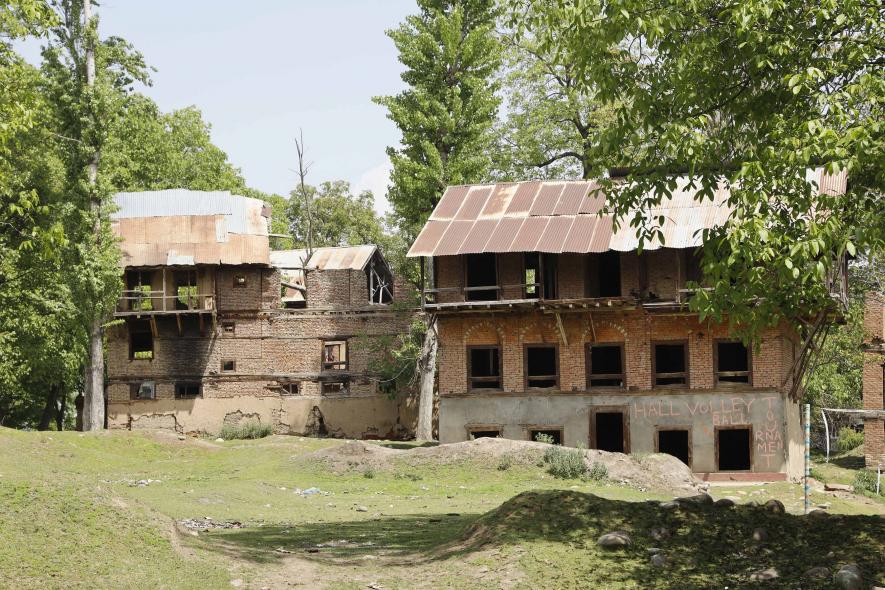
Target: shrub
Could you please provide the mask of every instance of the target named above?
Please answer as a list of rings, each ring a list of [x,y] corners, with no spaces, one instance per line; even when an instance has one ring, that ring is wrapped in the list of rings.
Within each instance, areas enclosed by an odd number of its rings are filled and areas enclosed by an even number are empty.
[[[497,468],[500,471],[504,471],[509,470],[512,466],[513,462],[513,458],[509,455],[505,455],[500,458]]]
[[[224,424],[218,436],[226,440],[247,439],[256,439],[263,438],[272,434],[272,428],[268,425],[262,425],[259,421],[250,420],[242,423],[238,425]]]
[[[586,472],[585,476],[585,480],[600,481],[607,479],[607,467],[603,464],[598,462],[593,464],[591,468]]]
[[[869,469],[862,469],[856,472],[853,484],[855,492],[867,492],[872,494],[876,493],[877,472]]]
[[[838,450],[844,452],[852,450],[864,443],[864,434],[849,427],[844,427],[839,430],[836,446]]]
[[[545,451],[544,460],[548,467],[548,472],[555,477],[561,479],[576,479],[584,476],[586,469],[583,452],[577,449],[570,449],[557,446],[552,446]]]
[[[535,441],[537,442],[549,444],[554,444],[554,438],[550,435],[542,433],[537,433],[535,437]]]
[[[399,472],[394,474],[394,478],[400,480],[404,479],[412,481],[419,481],[423,479],[423,476],[419,474],[410,472]]]
[[[364,470],[363,474],[364,478],[370,479],[374,478],[376,474],[374,469],[370,466]]]

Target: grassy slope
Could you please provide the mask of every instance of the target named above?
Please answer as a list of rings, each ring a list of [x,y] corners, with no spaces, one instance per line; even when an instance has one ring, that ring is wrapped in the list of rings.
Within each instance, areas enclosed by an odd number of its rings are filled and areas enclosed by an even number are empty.
[[[599,570],[623,587],[647,583],[645,542],[622,556],[598,555],[593,542],[604,529],[637,527],[638,532],[655,519],[670,518],[637,501],[665,496],[612,485],[555,480],[533,465],[521,465],[500,472],[495,465],[403,465],[365,475],[357,470],[337,475],[321,464],[303,461],[302,455],[338,442],[286,437],[224,443],[220,449],[174,439],[157,441],[135,434],[20,433],[0,428],[0,585],[15,579],[17,588],[110,587],[225,588],[234,576],[253,588],[285,586],[301,579],[304,587],[361,588],[376,582],[387,588],[440,587],[527,587],[551,577],[559,581],[546,587],[577,587]],[[476,534],[465,543],[463,532],[479,519],[503,518],[503,512],[490,512],[519,492],[569,489],[591,492],[609,500],[578,500],[542,494],[535,499],[548,508],[488,539]],[[698,531],[687,535],[672,550],[685,556],[722,549],[726,554],[745,540],[747,524],[739,511],[726,515],[739,520],[708,525],[706,517],[689,518],[679,527]],[[234,519],[246,523],[247,528],[204,533],[185,542],[191,558],[174,549],[171,520],[208,516],[216,520]],[[848,550],[831,559],[864,558],[850,553],[861,547],[862,535],[885,537],[880,518],[843,520],[845,529],[823,541]],[[773,539],[771,549],[790,561],[813,541],[818,556],[826,554],[816,537],[805,535],[789,519],[769,524],[770,533],[783,526],[791,533]],[[697,574],[704,583],[731,582],[746,561],[738,560],[718,574],[705,567]],[[585,512],[556,512],[583,502],[601,502],[596,520],[587,521]],[[767,492],[796,498],[798,487],[781,484],[764,488]],[[877,506],[845,504],[831,508],[845,512],[881,511]],[[711,544],[711,535],[726,530],[740,531],[724,545]],[[330,494],[302,497],[291,490],[316,486]],[[144,487],[132,487],[128,482],[141,479],[161,480]],[[680,562],[676,571],[686,576],[691,564]],[[833,501],[829,496],[817,496],[815,501]],[[763,501],[767,494],[749,496]]]

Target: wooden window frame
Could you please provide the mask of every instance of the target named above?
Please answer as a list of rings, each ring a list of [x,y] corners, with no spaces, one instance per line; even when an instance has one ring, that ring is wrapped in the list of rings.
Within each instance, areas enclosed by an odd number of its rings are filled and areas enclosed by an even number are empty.
[[[746,473],[753,472],[755,464],[754,449],[754,436],[752,424],[745,424],[741,425],[730,425],[714,426],[715,467],[717,472],[730,473]],[[749,456],[750,464],[749,469],[743,470],[735,470],[723,471],[720,467],[720,453],[719,432],[725,430],[749,430]]]
[[[230,337],[234,337],[236,334],[236,322],[232,321],[222,321],[221,324],[221,332],[222,336]],[[230,328],[230,330],[227,329]]]
[[[538,252],[522,252],[522,272],[521,277],[523,298],[528,299],[541,299],[543,288],[543,281],[538,280],[541,276],[542,264],[540,260],[542,254]],[[536,270],[536,280],[534,284],[536,291],[535,293],[530,295],[528,291],[529,284],[525,282],[526,278],[526,273],[528,269],[526,262],[526,257],[531,254],[538,255],[538,267]]]
[[[203,397],[203,385],[201,381],[176,381],[174,384],[174,398],[178,400],[185,399],[193,399]],[[187,386],[189,385],[197,385],[198,389],[197,393],[193,395],[179,393],[179,386]]]
[[[504,391],[503,361],[503,347],[497,343],[492,345],[469,345],[465,346],[467,367],[467,392]],[[497,379],[500,383],[500,387],[496,388],[473,388],[474,379],[490,382],[496,380],[492,377],[480,377],[474,378],[472,375],[472,369],[471,350],[487,350],[490,349],[498,349],[498,374]]]
[[[589,448],[593,449],[597,449],[597,441],[595,423],[596,425],[596,414],[601,413],[621,413],[622,415],[624,454],[629,454],[631,441],[630,436],[630,407],[627,405],[608,405],[604,406],[592,406],[590,410],[589,433]]]
[[[657,340],[651,342],[651,346],[652,388],[683,388],[690,389],[690,369],[691,371],[690,361],[689,340]],[[684,354],[684,373],[662,373],[663,378],[673,378],[681,375],[684,376],[685,382],[680,384],[658,384],[657,380],[659,376],[656,365],[656,345],[682,345]]]
[[[326,339],[322,340],[321,359],[321,365],[322,371],[348,371],[350,366],[349,341],[347,338],[335,338],[331,339]],[[326,361],[326,346],[343,343],[345,360],[343,361]],[[339,366],[343,364],[343,367]]]
[[[474,440],[473,435],[474,432],[485,432],[494,431],[498,432],[498,438],[502,437],[503,433],[503,424],[470,424],[465,426],[469,440]]]
[[[341,380],[321,381],[320,386],[320,391],[321,395],[348,395],[350,392],[350,381],[347,379],[339,379]],[[327,391],[326,387],[333,384],[338,384],[340,383],[342,387],[340,391]]]
[[[130,401],[156,401],[157,399],[156,382],[152,380],[145,380],[129,384],[130,390]],[[153,382],[153,397],[139,397],[138,392],[142,385],[146,382]]]
[[[529,391],[561,391],[560,358],[559,343],[525,343],[523,346],[523,366],[524,390]],[[555,377],[556,384],[552,387],[530,387],[528,384],[529,379],[528,370],[528,352],[529,348],[554,348],[556,371],[555,375],[532,376],[534,379]]]
[[[626,389],[626,367],[625,342],[587,342],[585,345],[585,360],[586,388],[589,390],[621,390]],[[592,368],[592,347],[618,347],[620,351],[622,370],[621,374],[606,374],[594,376],[591,374]],[[596,386],[592,385],[592,378],[601,379],[607,379],[620,378],[622,382],[621,386],[609,385],[602,385]]]
[[[236,359],[221,359],[221,373],[232,373],[236,372],[236,367],[237,363]],[[225,366],[227,363],[231,363],[231,368],[226,370]]]
[[[719,355],[719,344],[724,343],[742,343],[740,340],[721,338],[713,340],[713,359],[714,381],[715,385],[721,387],[740,388],[753,387],[753,362],[752,347],[746,347],[747,355],[747,371],[729,372],[718,371]],[[746,383],[738,382],[720,381],[720,375],[724,373],[728,373],[730,377],[733,374],[746,374],[748,380]]]
[[[560,425],[531,424],[525,426],[526,440],[533,442],[537,442],[532,434],[533,432],[550,431],[555,431],[559,432],[559,437],[560,441],[559,446],[565,446],[564,431],[564,426]]]
[[[233,288],[246,288],[248,285],[248,277],[244,274],[234,274],[232,284]],[[238,282],[240,278],[242,278],[242,282]]]
[[[155,347],[153,329],[150,323],[153,320],[135,320],[127,323],[129,346],[129,361],[153,361],[155,358]],[[136,333],[146,333],[150,335],[150,358],[138,358],[135,356],[136,352],[134,349],[133,340]],[[135,322],[147,322],[148,330],[136,332],[132,330]],[[147,352],[145,351],[137,351],[140,352]]]
[[[502,292],[500,281],[500,265],[498,253],[480,253],[478,254],[466,254],[462,255],[463,286],[463,301],[472,303],[486,301],[497,301],[501,300]],[[474,255],[490,255],[494,257],[495,273],[495,285],[491,286],[470,287],[468,283],[468,257]],[[469,291],[490,291],[494,290],[495,294],[494,299],[480,300],[472,300],[468,298]]]
[[[289,382],[279,382],[280,395],[286,397],[292,397],[296,396],[301,395],[301,381],[291,381]],[[294,385],[296,391],[292,393],[291,389]]]
[[[660,453],[659,446],[659,433],[663,431],[686,431],[688,439],[688,465],[689,469],[692,469],[693,461],[693,441],[691,425],[658,425],[655,427],[654,444],[655,453]]]

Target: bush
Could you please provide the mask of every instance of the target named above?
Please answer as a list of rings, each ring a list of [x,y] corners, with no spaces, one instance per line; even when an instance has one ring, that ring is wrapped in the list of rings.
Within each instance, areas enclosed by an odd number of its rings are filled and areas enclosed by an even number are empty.
[[[537,433],[535,437],[535,441],[537,442],[549,444],[554,444],[554,438],[550,435],[542,433]]]
[[[844,452],[852,450],[864,443],[864,436],[862,432],[858,432],[849,427],[844,427],[839,430],[836,446],[838,450]]]
[[[876,493],[877,472],[869,469],[863,469],[856,472],[853,484],[855,492],[867,492],[872,494]]]
[[[600,463],[594,463],[591,468],[587,471],[585,475],[585,479],[595,481],[601,481],[607,479],[607,468],[604,464]]]
[[[256,439],[263,438],[272,434],[272,428],[268,425],[263,425],[259,422],[254,420],[244,422],[238,425],[224,424],[218,436],[226,440],[249,439]]]
[[[375,478],[376,473],[375,472],[374,468],[370,466],[364,470],[363,474],[364,478],[371,479]]]
[[[509,455],[505,455],[500,458],[497,468],[500,471],[507,471],[512,467],[513,463],[513,458]]]
[[[586,467],[584,461],[584,453],[577,449],[570,449],[557,446],[552,446],[544,452],[544,460],[548,467],[548,472],[555,477],[561,479],[577,479],[583,477],[586,472]]]

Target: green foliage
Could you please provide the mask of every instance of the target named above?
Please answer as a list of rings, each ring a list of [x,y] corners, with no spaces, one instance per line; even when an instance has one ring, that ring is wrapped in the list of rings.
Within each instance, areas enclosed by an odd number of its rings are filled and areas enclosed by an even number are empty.
[[[256,420],[248,420],[236,425],[228,424],[224,424],[218,435],[222,439],[227,440],[258,439],[266,437],[272,434],[272,429],[270,425],[262,424]]]
[[[363,477],[367,479],[374,479],[376,475],[375,469],[373,467],[369,466],[364,469],[363,473]]]
[[[385,335],[362,338],[357,341],[356,346],[364,346],[370,351],[368,369],[379,380],[379,388],[391,397],[413,391],[416,384],[416,364],[421,351],[422,344],[426,330],[426,325],[422,319],[414,317],[406,333],[395,335]],[[403,309],[397,313],[411,313],[410,309]]]
[[[371,191],[365,191],[358,195],[353,195],[349,183],[345,181],[323,182],[318,188],[307,185],[306,190],[312,202],[313,222],[313,247],[354,245],[363,244],[382,244],[384,240],[384,230],[382,222],[374,211],[374,200]],[[290,232],[294,239],[294,247],[303,248],[307,246],[307,219],[304,198],[297,189],[291,193],[288,202],[288,214]]]
[[[607,128],[588,155],[601,166],[629,166],[631,183],[605,183],[613,213],[646,240],[660,237],[663,220],[645,213],[677,189],[672,173],[688,173],[698,191],[697,200],[711,200],[720,184],[730,185],[733,212],[727,224],[704,235],[703,266],[706,287],[691,302],[703,318],[726,321],[748,339],[757,338],[761,329],[784,322],[800,329],[804,320],[832,307],[827,280],[841,256],[862,253],[878,256],[885,250],[885,216],[881,215],[885,182],[885,76],[880,65],[884,21],[876,3],[791,1],[730,3],[719,0],[649,4],[641,0],[577,0],[565,4],[537,0],[513,0],[508,4],[522,33],[539,39],[542,47],[575,72],[575,85],[616,109],[617,123]],[[819,166],[832,173],[847,171],[850,177],[846,195],[820,191],[805,180],[806,169]]]
[[[510,469],[513,465],[514,461],[512,455],[503,455],[499,460],[497,467],[497,471],[506,471]]]
[[[561,479],[576,479],[584,477],[587,470],[584,460],[584,455],[583,450],[563,447],[558,445],[554,445],[545,450],[544,457],[544,461],[547,465],[548,472],[555,477]]]
[[[871,494],[876,494],[877,471],[870,469],[861,469],[856,472],[853,484],[854,490],[857,492],[865,492]]]
[[[390,118],[402,132],[401,149],[388,148],[393,168],[388,196],[399,228],[409,239],[417,235],[447,185],[477,182],[486,178],[490,166],[489,149],[492,144],[491,130],[499,102],[493,77],[501,62],[501,47],[494,33],[496,8],[494,0],[460,0],[441,2],[434,0],[418,0],[419,13],[408,17],[399,27],[386,32],[398,49],[400,62],[406,67],[402,77],[408,88],[396,96],[379,97],[374,100],[388,109]]]
[[[838,432],[836,446],[839,451],[846,452],[855,449],[864,443],[864,435],[862,432],[858,432],[850,427],[843,427]]]
[[[553,436],[540,432],[535,434],[535,441],[538,442],[548,444],[554,444],[554,440]]]
[[[608,473],[607,468],[604,464],[596,462],[592,465],[590,469],[586,472],[585,479],[592,481],[603,481],[608,478]]]

